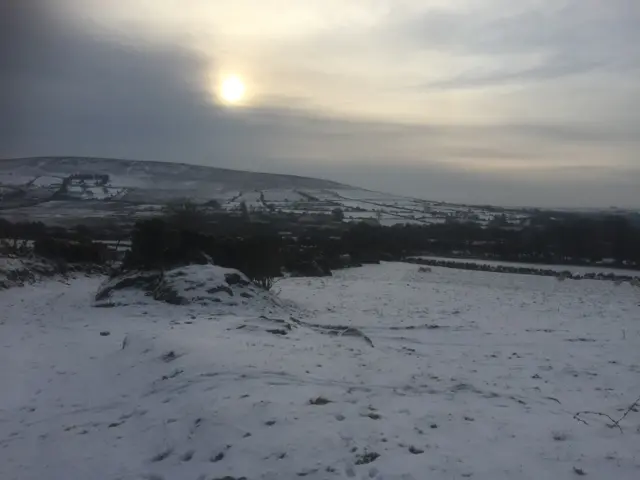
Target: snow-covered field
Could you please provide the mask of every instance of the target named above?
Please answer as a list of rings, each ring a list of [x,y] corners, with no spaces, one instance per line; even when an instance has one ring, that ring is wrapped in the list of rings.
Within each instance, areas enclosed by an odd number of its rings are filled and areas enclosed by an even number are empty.
[[[639,479],[640,470],[640,412],[631,412],[620,424],[622,431],[607,426],[606,416],[581,415],[588,425],[572,418],[580,410],[599,411],[618,419],[640,394],[640,289],[599,281],[559,282],[552,278],[442,269],[420,274],[416,265],[390,263],[337,272],[332,278],[281,280],[274,288],[281,298],[264,313],[271,318],[297,318],[306,322],[356,326],[371,339],[373,346],[360,337],[327,335],[303,326],[284,332],[269,331],[258,311],[239,304],[236,314],[215,316],[211,306],[174,306],[149,300],[146,304],[109,308],[90,306],[101,278],[50,281],[0,292],[0,476],[1,480],[84,479],[345,479],[412,480],[435,479],[569,479],[583,475],[596,479]]]

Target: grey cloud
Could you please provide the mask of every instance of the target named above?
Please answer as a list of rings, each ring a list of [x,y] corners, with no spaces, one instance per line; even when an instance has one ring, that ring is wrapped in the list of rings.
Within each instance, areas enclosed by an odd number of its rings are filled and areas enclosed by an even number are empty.
[[[637,26],[640,19],[640,8],[634,0],[611,0],[605,3],[592,0],[561,0],[557,2],[541,2],[523,11],[509,14],[509,6],[518,5],[511,2],[504,2],[506,14],[498,7],[477,11],[428,10],[421,16],[396,25],[398,34],[420,43],[423,47],[502,55],[534,51],[572,51],[577,54],[584,50],[607,55],[623,55],[637,53],[633,42],[640,38]]]
[[[584,73],[606,66],[605,62],[600,59],[582,59],[574,57],[570,57],[565,54],[557,54],[549,57],[540,66],[511,71],[508,67],[488,72],[469,71],[461,75],[444,80],[432,82],[420,86],[420,88],[441,89],[464,89],[502,86],[511,84],[551,80]]]
[[[640,43],[640,4],[635,0],[612,0],[605,2],[590,0],[563,0],[556,2],[539,2],[534,6],[516,13],[508,13],[518,3],[509,1],[503,4],[506,14],[499,8],[477,11],[427,10],[422,16],[399,22],[392,29],[392,37],[401,43],[416,48],[444,51],[464,56],[500,56],[505,66],[489,72],[470,71],[451,79],[427,85],[436,88],[467,88],[546,80],[598,70],[617,72],[628,71],[640,67],[640,51],[637,47]],[[508,65],[526,54],[540,56],[539,64],[535,67],[515,69]]]

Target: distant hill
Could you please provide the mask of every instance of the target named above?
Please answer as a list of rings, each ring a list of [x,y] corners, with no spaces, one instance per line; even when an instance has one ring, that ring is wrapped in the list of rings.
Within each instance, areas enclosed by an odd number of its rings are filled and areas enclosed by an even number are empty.
[[[117,180],[118,186],[135,187],[146,187],[168,189],[190,189],[201,184],[206,184],[208,191],[213,187],[217,190],[236,190],[296,188],[325,189],[351,188],[336,182],[314,178],[279,174],[261,173],[179,163],[84,157],[34,157],[26,158],[0,160],[0,183],[15,183],[11,180],[19,181],[19,177],[26,177],[30,179],[36,176],[66,176],[77,173],[107,174],[113,177],[111,183]]]
[[[517,226],[529,215],[520,210],[447,204],[372,191],[327,180],[291,175],[261,173],[178,163],[83,157],[37,157],[0,160],[0,216],[15,221],[28,219],[53,224],[73,224],[114,219],[129,221],[160,212],[166,204],[179,199],[186,199],[221,211],[240,212],[245,206],[262,217],[292,215],[305,224],[321,224],[339,208],[344,221],[363,221],[380,225],[442,223],[451,221],[487,223],[499,212],[506,214],[508,225]]]

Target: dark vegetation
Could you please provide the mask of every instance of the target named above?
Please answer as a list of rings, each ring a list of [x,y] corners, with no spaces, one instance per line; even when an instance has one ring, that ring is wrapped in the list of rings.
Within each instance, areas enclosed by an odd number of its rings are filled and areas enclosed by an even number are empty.
[[[18,254],[31,241],[35,253],[43,257],[71,263],[112,264],[117,256],[114,247],[123,242],[130,246],[119,268],[123,270],[166,269],[190,263],[212,263],[240,270],[266,288],[271,288],[274,279],[286,272],[292,275],[307,276],[329,275],[335,269],[383,261],[403,260],[415,255],[430,255],[536,263],[576,265],[594,265],[604,261],[619,268],[640,269],[640,226],[622,216],[565,214],[538,212],[527,225],[515,227],[497,221],[485,227],[475,223],[450,223],[427,225],[399,225],[388,227],[364,224],[333,222],[324,227],[300,225],[285,232],[278,229],[278,225],[252,217],[248,214],[232,217],[210,216],[186,200],[168,206],[162,216],[139,221],[131,228],[114,225],[97,227],[79,226],[67,229],[31,222],[13,223],[0,218],[0,238],[5,250]],[[332,214],[336,220],[343,214],[337,208]]]
[[[0,218],[0,241],[1,253],[23,256],[34,254],[47,259],[77,264],[106,265],[109,260],[114,258],[114,254],[105,243],[94,238],[95,232],[84,226],[80,225],[72,229],[66,229],[58,227],[47,227],[39,222],[27,222],[13,223]]]
[[[631,281],[636,277],[633,275],[621,275],[608,272],[594,272],[582,274],[573,273],[569,271],[562,271],[560,272],[556,269],[525,267],[527,266],[482,264],[477,262],[465,262],[458,260],[435,259],[415,258],[409,258],[404,261],[421,265],[476,271],[484,271],[500,273],[510,273],[530,275],[557,277],[562,280],[569,279],[577,280],[586,279],[620,281]],[[430,271],[420,267],[420,273],[426,273]]]

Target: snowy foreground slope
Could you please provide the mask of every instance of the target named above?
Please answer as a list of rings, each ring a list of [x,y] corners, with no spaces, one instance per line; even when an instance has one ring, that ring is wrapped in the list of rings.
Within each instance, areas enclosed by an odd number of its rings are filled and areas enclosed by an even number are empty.
[[[251,306],[240,305],[236,315],[213,315],[211,305],[174,306],[149,300],[147,304],[99,308],[90,306],[101,278],[52,281],[0,292],[0,479],[16,479],[316,479],[568,479],[587,474],[587,478],[639,479],[640,471],[640,413],[632,412],[621,422],[622,431],[606,427],[608,418],[583,414],[587,425],[572,418],[580,410],[596,410],[617,418],[640,394],[640,292],[631,286],[595,281],[556,282],[553,278],[439,269],[420,274],[415,266],[392,263],[337,272],[333,278],[283,280],[276,285],[280,299],[263,314],[273,319],[294,317],[305,322],[358,326],[373,342],[373,347],[359,337],[329,336],[304,326],[280,333]]]

